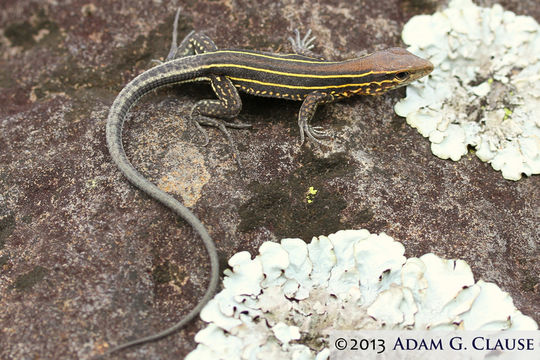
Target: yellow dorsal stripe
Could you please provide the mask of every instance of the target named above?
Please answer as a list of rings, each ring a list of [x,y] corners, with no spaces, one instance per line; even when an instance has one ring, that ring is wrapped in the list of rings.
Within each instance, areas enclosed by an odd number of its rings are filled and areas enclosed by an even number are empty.
[[[254,52],[250,52],[235,50],[218,50],[214,52],[204,53],[206,54],[225,53],[229,53],[249,55],[259,57],[278,60],[291,62],[308,63],[320,64],[321,63],[338,63],[341,61],[330,61],[312,60],[314,61],[308,60],[298,59],[286,58],[275,56]],[[285,56],[301,56],[303,55],[291,54],[282,54]]]
[[[262,68],[258,68],[244,65],[228,63],[218,63],[204,66],[208,68],[223,67],[231,67],[268,73],[279,75],[295,77],[320,78],[344,78],[351,77],[360,78],[371,74],[388,73],[386,72],[378,72],[370,71],[365,73],[359,74],[346,74],[324,75],[312,74],[292,73],[273,70]]]
[[[275,83],[264,82],[256,80],[241,78],[226,76],[230,79],[234,81],[246,82],[253,83],[261,85],[293,89],[314,90],[318,90],[339,88],[350,87],[361,87],[366,86],[372,84],[376,84],[380,86],[384,83],[393,83],[393,80],[383,80],[378,82],[356,83],[345,84],[339,85],[317,86],[308,86],[290,85]]]
[[[396,71],[374,71],[372,70],[364,73],[358,74],[340,74],[326,75],[312,74],[292,73],[273,70],[262,68],[253,67],[245,65],[228,63],[218,63],[202,66],[204,68],[229,67],[239,68],[249,70],[274,74],[279,75],[295,77],[318,78],[359,78],[364,77],[368,75],[379,74],[386,74],[393,73]]]

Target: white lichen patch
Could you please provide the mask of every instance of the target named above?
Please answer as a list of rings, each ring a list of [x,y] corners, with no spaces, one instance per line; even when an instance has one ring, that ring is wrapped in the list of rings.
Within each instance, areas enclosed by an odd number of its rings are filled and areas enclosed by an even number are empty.
[[[201,318],[210,324],[196,335],[197,348],[187,356],[186,360],[225,359],[229,360],[252,359],[324,360],[329,359],[330,352],[326,342],[330,330],[388,329],[427,330],[533,330],[538,328],[536,322],[516,309],[510,296],[495,285],[481,280],[475,283],[470,267],[463,261],[442,259],[433,254],[408,259],[404,257],[404,247],[386,234],[374,235],[365,230],[348,230],[315,238],[308,244],[299,239],[283,239],[281,243],[267,242],[261,245],[259,254],[253,260],[247,252],[236,253],[229,261],[230,269],[225,270],[224,289],[213,298],[201,312]]]
[[[540,25],[532,18],[505,11],[498,3],[491,8],[478,7],[469,0],[452,0],[448,8],[432,15],[415,16],[404,26],[402,37],[412,53],[430,60],[435,67],[430,76],[414,83],[407,88],[407,97],[395,105],[396,114],[407,118],[407,122],[430,140],[432,152],[440,158],[458,160],[467,153],[469,147],[475,149],[476,154],[482,161],[489,162],[495,170],[501,170],[504,178],[517,181],[524,175],[540,174]]]

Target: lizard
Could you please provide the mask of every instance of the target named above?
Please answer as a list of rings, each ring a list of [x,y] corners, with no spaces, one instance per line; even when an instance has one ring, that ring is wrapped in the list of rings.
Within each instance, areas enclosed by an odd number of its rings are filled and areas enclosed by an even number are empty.
[[[310,38],[310,31],[302,39],[296,29],[296,39],[290,38],[295,54],[281,54],[249,50],[219,49],[210,38],[202,33],[192,31],[177,45],[177,31],[180,7],[175,14],[171,47],[166,60],[138,75],[123,88],[111,106],[106,125],[106,139],[111,158],[131,183],[170,209],[192,226],[201,238],[209,256],[211,272],[209,283],[205,293],[196,306],[176,324],[158,333],[119,345],[108,350],[103,356],[136,345],[160,339],[181,328],[196,317],[215,292],[219,277],[218,257],[215,245],[205,227],[195,214],[172,196],[159,188],[137,171],[127,158],[122,142],[122,128],[128,112],[133,105],[147,93],[163,86],[193,81],[208,81],[216,95],[217,99],[200,100],[193,106],[190,117],[197,129],[203,133],[206,145],[209,139],[201,125],[216,127],[221,130],[229,142],[235,157],[240,167],[238,154],[227,128],[247,128],[251,125],[229,121],[238,116],[242,106],[239,91],[258,96],[302,101],[298,116],[298,122],[301,145],[306,137],[315,144],[328,135],[319,127],[312,127],[310,121],[319,105],[356,95],[378,95],[395,88],[406,85],[430,73],[434,66],[428,61],[418,57],[402,48],[391,48],[350,60],[338,61],[328,61],[312,52],[314,37]]]

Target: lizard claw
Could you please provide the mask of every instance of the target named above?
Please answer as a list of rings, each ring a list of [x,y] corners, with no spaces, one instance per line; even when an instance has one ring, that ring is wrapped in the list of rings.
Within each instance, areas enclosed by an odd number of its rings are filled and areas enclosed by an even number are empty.
[[[205,147],[209,144],[209,138],[207,133],[203,127],[202,129],[202,127],[198,121],[194,121],[194,123],[196,127],[204,137],[204,142],[203,140],[202,146]]]
[[[308,129],[309,128],[312,135],[317,138],[326,138],[330,137],[330,136],[329,132],[323,129],[322,127],[318,126],[312,127],[308,125]]]
[[[327,131],[321,131],[323,130],[319,127],[313,127],[310,125],[306,125],[305,128],[306,135],[307,135],[309,139],[316,143],[321,144],[323,143],[319,140],[321,139],[328,138],[331,137]]]

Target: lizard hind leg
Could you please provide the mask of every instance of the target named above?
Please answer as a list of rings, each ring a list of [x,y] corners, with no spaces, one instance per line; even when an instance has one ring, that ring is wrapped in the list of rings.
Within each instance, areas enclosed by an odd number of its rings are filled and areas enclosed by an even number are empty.
[[[204,147],[209,143],[209,138],[202,125],[217,127],[224,135],[229,143],[233,155],[241,169],[240,159],[239,154],[233,139],[227,128],[245,129],[252,126],[249,124],[228,122],[223,119],[233,119],[240,113],[242,105],[240,97],[237,90],[229,78],[223,76],[212,75],[208,76],[213,89],[218,98],[217,100],[212,100],[208,99],[199,101],[192,107],[191,118],[197,129],[204,135]],[[200,32],[192,31],[177,46],[177,33],[180,7],[175,16],[171,48],[167,57],[166,61],[177,59],[187,56],[216,51],[218,49],[213,40],[206,35]]]
[[[314,36],[310,38],[311,33],[311,29],[308,29],[308,30],[306,34],[302,39],[298,29],[294,29],[295,37],[296,38],[290,37],[288,39],[291,43],[292,46],[295,53],[302,54],[303,51],[307,50],[311,50],[314,46],[313,41],[317,38]]]
[[[311,29],[308,29],[306,34],[302,39],[298,29],[294,29],[295,37],[288,37],[288,39],[291,44],[293,51],[297,54],[309,58],[319,60],[326,60],[322,56],[312,51],[314,45],[313,43],[316,38],[315,36],[310,37],[311,33]]]
[[[223,119],[234,119],[239,113],[242,107],[241,100],[237,90],[228,77],[211,75],[210,79],[212,87],[218,98],[219,99],[208,99],[199,101],[192,107],[191,118],[198,130],[201,131],[205,139],[205,146],[209,141],[208,135],[201,125],[212,126],[218,128],[224,135],[229,143],[233,155],[239,167],[241,168],[240,157],[234,141],[227,128],[245,129],[251,127],[251,124],[227,122]]]
[[[168,61],[183,57],[202,53],[215,51],[218,49],[214,42],[206,35],[200,32],[192,31],[185,36],[181,43],[177,45],[177,33],[179,16],[181,8],[179,8],[176,13],[173,28],[171,47],[166,59]]]
[[[180,45],[177,44],[178,24],[180,13],[182,9],[181,7],[178,7],[177,12],[176,10],[175,18],[173,22],[173,27],[171,44],[170,49],[165,61],[162,61],[158,59],[152,59],[150,63],[155,63],[158,65],[160,65],[175,58],[189,55],[185,48],[187,44],[183,43],[192,36],[196,31],[191,31],[185,38]],[[177,55],[181,46],[183,50],[179,52],[186,52],[186,54],[178,56]]]
[[[219,50],[211,38],[201,32],[191,31],[182,41],[180,44],[173,49],[173,46],[171,46],[171,50],[167,57],[167,61],[187,56],[216,51]]]

